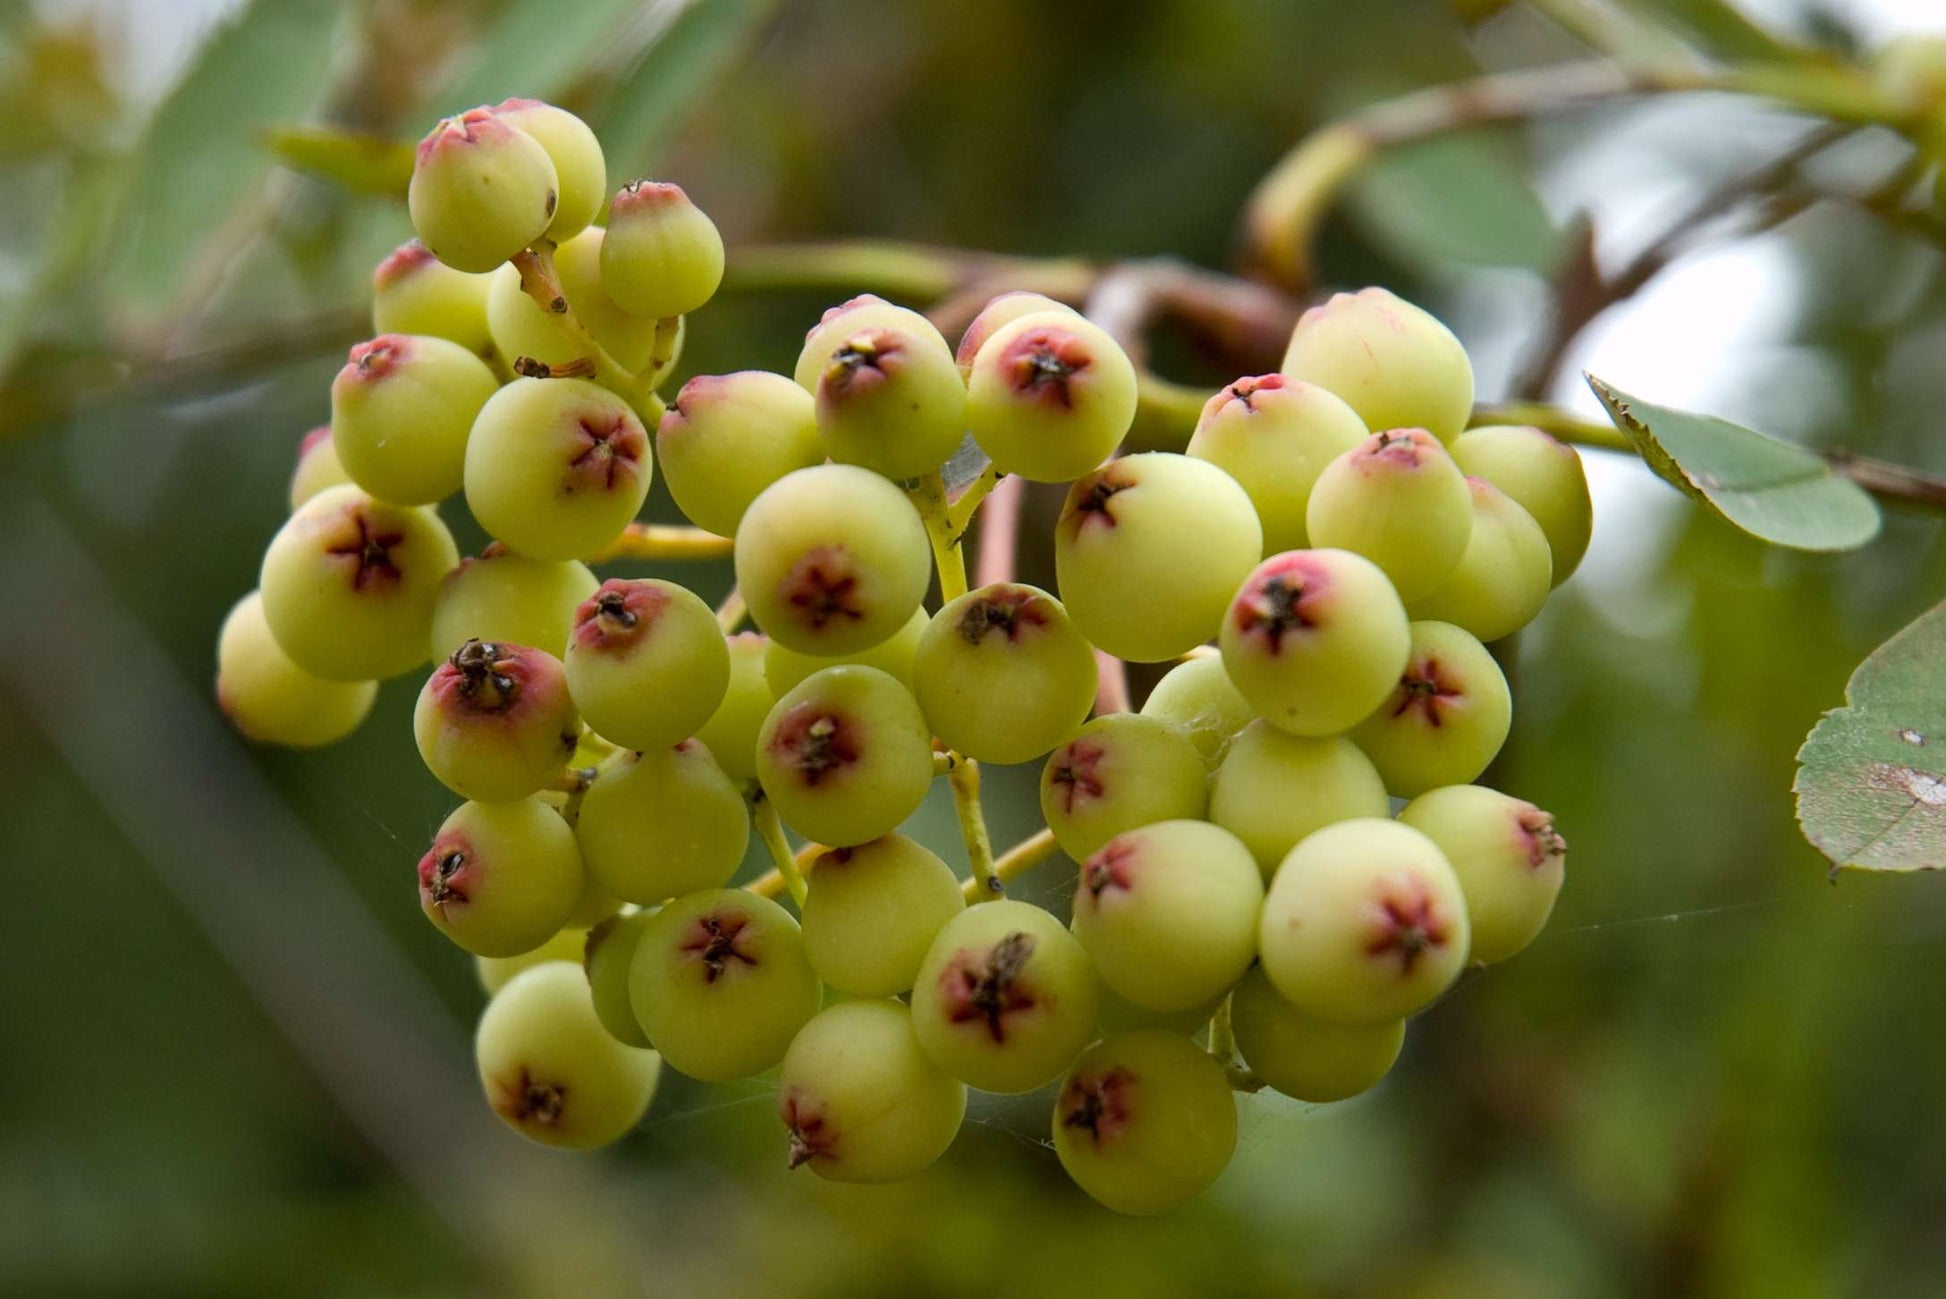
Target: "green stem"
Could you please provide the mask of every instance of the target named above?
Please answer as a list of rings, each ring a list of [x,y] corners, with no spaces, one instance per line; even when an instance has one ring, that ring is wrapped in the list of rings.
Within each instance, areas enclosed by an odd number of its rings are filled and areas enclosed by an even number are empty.
[[[973,759],[961,757],[949,769],[947,777],[954,799],[956,813],[972,872],[968,887],[974,901],[1001,897],[1004,888],[996,875],[991,842],[981,803],[979,766]]]
[[[922,477],[908,492],[922,517],[932,549],[943,601],[950,601],[966,593],[968,588],[964,562],[957,533],[953,525],[942,474],[936,471]]]
[[[801,912],[807,893],[807,884],[786,837],[782,824],[770,800],[759,795],[754,801],[752,808],[754,825],[773,862],[774,868]]]
[[[552,243],[542,241],[514,256],[511,261],[519,273],[522,289],[550,319],[592,369],[592,379],[634,405],[641,396],[641,383],[635,374],[620,365],[594,338],[571,309],[554,267]]]
[[[963,490],[960,496],[948,506],[948,520],[954,538],[957,543],[964,535],[980,505],[998,484],[1003,476],[993,464],[989,463],[979,476]]]

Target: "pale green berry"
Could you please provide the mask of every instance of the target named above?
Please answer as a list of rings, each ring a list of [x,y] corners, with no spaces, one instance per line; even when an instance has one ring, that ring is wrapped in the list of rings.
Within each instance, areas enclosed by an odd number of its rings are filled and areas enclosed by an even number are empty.
[[[937,470],[956,452],[965,435],[966,388],[945,339],[929,322],[922,328],[891,326],[870,328],[845,336],[832,351],[820,373],[815,391],[816,423],[824,446],[834,461],[862,466],[893,479],[912,479]]]
[[[800,1030],[783,1059],[778,1081],[778,1113],[790,1137],[790,1168],[806,1166],[825,1180],[850,1183],[882,1183],[912,1177],[934,1163],[949,1147],[965,1118],[966,1086],[938,1069],[919,1047],[907,1009],[897,1002],[869,1000],[840,1003],[823,1010]]]
[[[1077,862],[1085,860],[1118,834],[1155,822],[1201,818],[1206,810],[1208,781],[1205,766],[1191,742],[1165,722],[1138,714],[1113,713],[1089,721],[1072,739],[1051,754],[1041,774],[1040,803],[1044,820],[1064,853]]]
[[[919,707],[910,692],[883,671],[859,665],[842,665],[819,671],[779,699],[758,732],[756,768],[763,790],[784,822],[812,841],[834,847],[862,844],[891,832],[917,809],[934,777],[931,739]]]
[[[1417,830],[1386,819],[1361,818],[1335,823],[1307,837],[1287,856],[1270,884],[1260,923],[1259,946],[1265,975],[1283,998],[1308,1015],[1334,1023],[1372,1025],[1401,1020],[1431,1003],[1456,980],[1466,959],[1469,939],[1468,914],[1458,877],[1433,841]]]
[[[808,957],[822,980],[832,988],[856,996],[890,996],[910,991],[922,960],[939,930],[966,906],[959,880],[938,856],[919,843],[894,833],[864,844],[826,851],[815,858],[802,911],[803,936]]]
[[[359,486],[379,499],[407,505],[431,504],[455,492],[461,486],[468,436],[476,415],[498,386],[492,371],[481,359],[454,342],[428,336],[384,335],[352,347],[349,361],[336,376],[331,389],[333,444],[342,466]]]
[[[1138,1007],[1160,1012],[1186,1011],[1213,1001],[1239,979],[1255,958],[1258,919],[1264,896],[1263,881],[1248,847],[1222,827],[1197,820],[1171,820],[1144,826],[1116,836],[1082,864],[1074,904],[1074,932],[1093,960],[1103,985]]]
[[[518,974],[535,965],[547,962],[566,962],[579,967],[583,961],[587,931],[568,926],[535,949],[509,957],[474,957],[475,971],[483,990],[490,996],[496,993]]]
[[[1072,619],[1089,641],[1114,656],[1137,662],[1159,662],[1179,655],[1210,638],[1239,584],[1261,558],[1262,532],[1247,494],[1228,474],[1208,463],[1172,453],[1154,452],[1122,457],[1073,483],[1056,529],[1055,554],[1059,592]]]
[[[793,380],[808,393],[815,393],[819,381],[834,352],[846,337],[866,330],[880,328],[901,328],[921,331],[932,326],[922,314],[866,293],[826,310],[817,325],[809,331],[793,369]]]
[[[729,686],[729,651],[712,609],[689,589],[661,579],[610,579],[577,610],[565,662],[568,685],[587,724],[606,739],[625,748],[644,750],[669,746],[693,734],[715,712]]]
[[[1009,1094],[1032,1091],[1059,1077],[1093,1036],[1098,1008],[1098,978],[1081,943],[1047,911],[1018,900],[998,900],[967,908],[941,928],[918,971],[911,1000],[914,1027],[925,1053],[945,1072],[980,1090]]]
[[[1578,451],[1539,429],[1521,426],[1493,426],[1471,429],[1451,444],[1452,457],[1465,474],[1487,480],[1527,511],[1545,533],[1552,555],[1552,583],[1557,587],[1575,572],[1587,549],[1592,531],[1592,505],[1584,469]]]
[[[565,653],[576,609],[597,590],[599,582],[587,566],[575,561],[534,560],[512,552],[499,543],[490,543],[480,556],[463,559],[441,582],[434,610],[431,639],[432,658],[442,661],[468,640],[496,641],[533,646],[559,658]]]
[[[1366,556],[1385,572],[1401,599],[1409,603],[1431,594],[1450,578],[1464,552],[1472,525],[1473,505],[1464,477],[1442,444],[1423,428],[1381,431],[1328,464],[1314,485],[1307,510],[1307,530],[1313,547],[1344,549]]]
[[[1185,661],[1171,668],[1152,687],[1139,712],[1170,724],[1191,742],[1212,774],[1220,764],[1236,734],[1257,715],[1232,683],[1218,651],[1206,648],[1193,651]]]
[[[681,512],[699,527],[722,536],[734,536],[749,505],[766,488],[790,472],[822,463],[826,454],[818,432],[814,398],[783,375],[744,370],[730,375],[693,377],[685,383],[656,429],[656,449],[665,484]]]
[[[1264,529],[1264,548],[1269,554],[1308,546],[1305,518],[1312,487],[1327,464],[1364,441],[1369,431],[1351,408],[1324,388],[1275,374],[1237,380],[1208,399],[1185,453],[1216,465],[1233,476],[1249,495]]]
[[[641,1027],[670,1065],[700,1082],[725,1082],[758,1074],[780,1063],[794,1037],[819,1009],[822,991],[805,955],[797,922],[778,904],[744,889],[720,889],[689,894],[656,911],[638,939],[630,976],[632,1004]]]
[[[353,485],[320,492],[294,513],[268,546],[260,576],[264,616],[277,642],[297,666],[329,680],[368,681],[402,674],[426,662],[433,609],[441,579],[459,560],[450,533],[432,511],[377,502]]]
[[[505,803],[465,803],[445,819],[417,867],[421,910],[451,941],[477,956],[509,957],[538,948],[562,929],[582,886],[582,866],[571,829],[551,807],[532,797]]]
[[[1103,1037],[1140,1029],[1162,1029],[1191,1038],[1201,1037],[1224,999],[1223,995],[1185,1011],[1157,1012],[1136,1006],[1104,986],[1101,990],[1098,1025]]]
[[[641,317],[664,318],[685,315],[707,304],[721,282],[725,261],[723,243],[714,224],[676,184],[637,180],[625,185],[611,200],[607,237],[601,251],[601,282],[614,302],[625,311]]]
[[[487,316],[490,276],[454,270],[437,259],[422,243],[415,239],[402,244],[377,265],[372,276],[373,302],[372,319],[375,333],[431,336],[449,340],[479,357],[487,357],[494,347]]]
[[[568,929],[586,931],[618,914],[623,906],[622,900],[604,888],[592,872],[586,869],[585,854],[583,885],[566,923]],[[568,806],[567,795],[563,791],[551,789],[539,796],[563,817],[573,830],[578,824],[578,805]]]
[[[589,984],[594,1011],[604,1028],[618,1041],[634,1048],[649,1049],[651,1044],[635,1015],[630,994],[630,975],[637,942],[654,913],[643,909],[606,919],[586,932],[582,964]]]
[[[467,641],[432,673],[419,695],[412,725],[421,756],[434,776],[460,796],[482,802],[515,801],[537,792],[561,775],[579,740],[581,725],[560,661],[543,651],[505,643]]]
[[[1457,785],[1430,790],[1411,801],[1400,814],[1400,820],[1428,835],[1447,857],[1459,879],[1471,921],[1471,962],[1493,965],[1523,950],[1545,927],[1564,879],[1566,845],[1549,814],[1532,804],[1481,786]]]
[[[1544,532],[1527,511],[1486,480],[1471,478],[1467,481],[1473,502],[1473,525],[1459,564],[1437,591],[1413,604],[1408,612],[1416,620],[1430,619],[1454,623],[1483,641],[1496,641],[1512,634],[1537,617],[1551,589],[1551,552]]]
[[[1274,555],[1252,571],[1237,592],[1219,631],[1221,658],[1228,679],[1261,717],[1294,735],[1325,736],[1349,730],[1385,700],[1396,685],[1410,647],[1409,623],[1403,606],[1382,570],[1361,556],[1343,550],[1305,550]]]
[[[468,506],[482,527],[513,550],[537,559],[585,559],[598,554],[627,528],[646,498],[652,474],[647,434],[633,410],[615,394],[585,380],[521,378],[502,387],[481,409],[466,447],[465,487]]]
[[[708,721],[696,731],[696,737],[706,745],[723,771],[739,789],[749,789],[756,780],[756,739],[777,698],[768,685],[765,674],[767,639],[758,634],[745,632],[727,637],[727,646],[730,659],[730,677],[722,701]]]
[[[605,236],[601,227],[590,227],[560,245],[554,255],[555,271],[569,310],[605,352],[653,389],[681,351],[681,325],[676,339],[665,345],[669,352],[659,368],[654,358],[659,345],[657,320],[624,313],[609,297],[600,280],[600,256]],[[524,289],[519,269],[507,264],[491,275],[486,309],[495,346],[510,363],[526,356],[551,366],[567,366],[583,358],[583,347],[564,330],[561,317],[542,308]]]
[[[1231,994],[1231,1022],[1238,1053],[1253,1074],[1271,1088],[1293,1098],[1310,1103],[1327,1103],[1349,1098],[1368,1090],[1387,1074],[1400,1055],[1406,1030],[1403,1019],[1354,1026],[1317,1019],[1281,998],[1259,966],[1250,971]]]
[[[482,1016],[476,1036],[476,1061],[490,1106],[510,1127],[540,1144],[587,1150],[619,1140],[642,1119],[653,1100],[662,1063],[656,1053],[624,1045],[607,1032],[595,1012],[589,985],[578,967],[551,961],[519,973],[498,992]]]
[[[828,667],[851,663],[877,668],[892,676],[909,689],[914,689],[914,662],[917,649],[932,620],[923,606],[916,609],[903,627],[889,639],[854,653],[829,658],[803,654],[775,641],[767,641],[763,653],[763,673],[773,695],[780,697],[814,673]]]
[[[254,590],[231,608],[218,635],[216,693],[220,708],[243,735],[255,742],[293,747],[314,747],[334,743],[354,731],[370,712],[378,691],[376,683],[325,680],[294,664],[276,641],[264,617],[261,596]]]
[[[328,488],[349,484],[351,480],[337,457],[329,425],[311,429],[301,440],[298,457],[290,484],[289,505],[293,513],[307,501]]]
[[[1346,737],[1307,738],[1289,734],[1259,719],[1241,730],[1211,785],[1210,819],[1245,842],[1267,882],[1296,843],[1324,826],[1355,817],[1385,817],[1391,810],[1384,783],[1371,761]]]
[[[735,539],[735,566],[738,583],[755,623],[769,636],[804,654],[835,658],[862,650],[896,635],[924,598],[932,570],[930,545],[916,508],[896,486],[869,470],[847,465],[822,465],[789,473],[762,492],[749,506]]]
[[[558,180],[552,161],[538,141],[481,107],[441,121],[419,144],[408,194],[408,208],[418,238],[444,263],[462,272],[489,272],[544,236],[558,207]]]
[[[1463,630],[1445,622],[1424,621],[1411,624],[1411,649],[1404,670],[1387,698],[1350,736],[1376,766],[1392,796],[1409,799],[1438,786],[1469,783],[1483,773],[1502,748],[1511,727],[1511,695],[1503,672],[1484,645]]]
[[[1464,429],[1473,406],[1474,378],[1466,351],[1449,330],[1430,314],[1381,288],[1368,288],[1352,294],[1340,293],[1304,313],[1294,330],[1281,369],[1285,375],[1324,387],[1345,401],[1372,430],[1422,428],[1449,442]]]
[[[1072,735],[1087,717],[1097,692],[1097,669],[1093,649],[1074,626],[1059,601],[1035,587],[1005,581],[980,588],[946,603],[932,620],[917,649],[912,670],[918,700],[934,735],[951,749],[982,762],[1009,764],[1035,760]]]
[[[548,238],[563,244],[590,224],[608,194],[606,167],[602,149],[593,131],[578,116],[558,107],[535,99],[509,98],[493,108],[494,115],[535,139],[546,152],[556,172],[558,193],[553,218],[545,233]]]
[[[1137,408],[1137,382],[1134,366],[1113,336],[1072,311],[1024,314],[998,329],[981,345],[968,373],[965,413],[968,430],[1000,471],[1043,482],[1068,481],[1090,472],[1112,453],[1129,429]]]
[[[1026,315],[1049,313],[1080,315],[1072,307],[1045,295],[1028,291],[1015,290],[993,297],[965,327],[955,353],[956,363],[963,376],[970,373],[975,357],[988,339],[1001,328]]]
[[[619,755],[601,767],[598,776],[584,796],[574,830],[588,874],[615,897],[644,906],[727,884],[743,859],[749,840],[749,815],[741,795],[700,740],[690,739],[673,746]]]
[[[1216,1181],[1234,1153],[1237,1135],[1236,1103],[1223,1067],[1209,1054],[1183,1036],[1161,1030],[1137,1030],[1098,1042],[1081,1057],[1063,1084],[1054,1108],[1052,1135],[1061,1165],[1084,1192],[1113,1211],[1131,1215],[1155,1215],[1178,1208]]]

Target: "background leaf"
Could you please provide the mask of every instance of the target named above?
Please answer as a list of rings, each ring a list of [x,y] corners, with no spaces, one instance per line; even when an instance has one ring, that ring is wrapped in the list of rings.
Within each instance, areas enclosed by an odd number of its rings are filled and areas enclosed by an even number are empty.
[[[666,9],[679,5],[681,0],[661,0],[644,6],[641,0],[515,0],[505,6],[485,37],[473,47],[471,58],[422,114],[428,125],[439,116],[517,96],[553,100],[608,43],[632,11]]]
[[[1587,381],[1613,421],[1655,473],[1706,506],[1726,522],[1771,544],[1809,551],[1840,551],[1858,548],[1876,537],[1881,522],[1877,505],[1863,489],[1835,471],[1821,455],[1718,418],[1674,410],[1643,402],[1588,374]]]
[[[322,127],[287,125],[272,128],[265,137],[269,148],[284,164],[333,181],[354,192],[398,198],[405,196],[415,162],[413,142]]]
[[[597,133],[610,160],[611,180],[618,183],[647,166],[678,113],[717,82],[777,7],[776,0],[701,0],[690,6],[653,44],[615,89]]]
[[[1363,230],[1376,244],[1420,270],[1459,265],[1516,267],[1547,274],[1558,260],[1561,237],[1533,188],[1518,150],[1501,135],[1476,132],[1446,136],[1383,154],[1348,186],[1347,202]]]
[[[1946,664],[1946,604],[1931,610],[1884,643],[1861,664],[1846,686],[1846,706],[1827,713],[1814,727],[1798,755],[1800,765],[1795,784],[1799,820],[1807,838],[1838,867],[1893,871],[1934,870],[1946,863],[1946,690],[1941,690],[1941,667]]]

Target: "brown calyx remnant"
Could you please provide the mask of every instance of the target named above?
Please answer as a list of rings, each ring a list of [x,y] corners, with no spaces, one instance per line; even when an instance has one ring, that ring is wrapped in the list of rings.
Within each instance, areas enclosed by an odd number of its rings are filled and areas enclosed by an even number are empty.
[[[1077,739],[1065,747],[1051,765],[1049,778],[1062,800],[1063,811],[1072,815],[1077,802],[1101,797],[1105,786],[1098,768],[1106,754],[1105,747],[1093,741]]]
[[[827,1124],[823,1115],[823,1107],[794,1088],[781,1094],[779,1100],[779,1115],[789,1133],[789,1152],[788,1167],[793,1170],[814,1159],[832,1158],[837,1134]]]
[[[564,1084],[540,1081],[524,1066],[513,1082],[497,1082],[492,1104],[495,1110],[511,1122],[548,1127],[559,1123],[564,1112],[568,1089]]]
[[[570,494],[580,485],[598,490],[614,490],[621,481],[633,481],[647,452],[646,436],[636,421],[623,411],[591,412],[576,417],[573,432],[577,444],[568,462],[570,473],[563,486]]]
[[[435,694],[472,712],[505,712],[514,707],[522,691],[527,673],[522,651],[516,646],[470,639],[450,656],[438,675],[445,679],[434,682]]]
[[[1125,891],[1132,887],[1136,872],[1135,868],[1139,854],[1137,844],[1122,838],[1111,841],[1087,860],[1081,871],[1082,886],[1092,898],[1097,898],[1109,888],[1117,888]]]
[[[392,553],[392,549],[404,543],[406,535],[401,527],[380,525],[373,520],[363,502],[346,506],[342,521],[346,526],[338,542],[325,548],[327,554],[352,559],[351,583],[354,590],[362,591],[371,586],[390,585],[402,580],[402,572]]]
[[[1438,439],[1424,429],[1402,428],[1376,432],[1352,454],[1355,461],[1367,467],[1382,465],[1396,469],[1409,469],[1418,467],[1435,451],[1442,449]]]
[[[1538,871],[1552,860],[1566,855],[1567,847],[1564,837],[1556,829],[1552,815],[1531,805],[1522,808],[1516,818],[1526,845],[1529,867]]]
[[[1009,643],[1019,643],[1030,629],[1044,626],[1048,621],[1047,607],[1036,592],[1023,586],[1008,584],[997,584],[977,592],[964,608],[957,625],[958,632],[969,644],[980,645],[991,631],[1001,633]]]
[[[1281,652],[1285,637],[1317,626],[1319,606],[1331,581],[1327,572],[1312,556],[1302,551],[1281,556],[1261,566],[1238,594],[1231,612],[1239,632],[1264,639],[1272,655]]]
[[[892,370],[898,367],[903,349],[899,336],[891,330],[877,329],[863,331],[850,337],[834,351],[822,373],[820,388],[822,394],[837,398],[874,391],[889,381]]]
[[[1074,406],[1073,386],[1076,376],[1084,374],[1094,363],[1093,353],[1085,340],[1060,326],[1049,325],[1024,331],[1009,341],[999,358],[999,370],[1017,395],[1027,400],[1067,410]]]
[[[650,581],[610,578],[575,610],[572,638],[577,648],[626,653],[648,638],[671,598],[666,589]]]
[[[940,987],[950,1023],[983,1021],[992,1040],[998,1045],[1006,1042],[1009,1017],[1035,1007],[1038,998],[1024,985],[1024,971],[1037,945],[1033,935],[1017,930],[1004,937],[987,950],[960,949],[941,972]]]
[[[815,786],[828,775],[857,761],[860,755],[855,726],[814,700],[804,700],[792,707],[780,720],[772,735],[769,748],[780,764],[797,773],[807,785]]]
[[[1443,726],[1447,711],[1458,706],[1467,697],[1463,681],[1433,653],[1409,662],[1394,693],[1390,718],[1398,719],[1415,710],[1421,714],[1420,722],[1431,728]]]
[[[468,846],[462,839],[451,837],[436,841],[418,863],[418,876],[422,905],[443,912],[447,905],[463,905],[468,902],[475,872]]]
[[[816,546],[798,558],[780,584],[780,592],[786,603],[799,612],[801,620],[812,630],[821,630],[834,619],[861,621],[865,616],[861,584],[849,552],[841,545]]]
[[[756,938],[747,915],[734,910],[722,909],[697,918],[679,949],[701,963],[706,983],[715,983],[734,962],[753,967],[760,963],[755,953]]]
[[[1097,1146],[1116,1138],[1129,1123],[1132,1093],[1138,1079],[1126,1067],[1117,1066],[1098,1073],[1076,1073],[1063,1088],[1060,1103],[1062,1127],[1087,1132]]]
[[[1246,412],[1255,413],[1254,398],[1258,392],[1282,390],[1286,385],[1286,379],[1281,373],[1239,379],[1219,393],[1214,408],[1216,412],[1226,411],[1231,404],[1240,404]]]
[[[1070,490],[1066,512],[1069,518],[1063,523],[1077,534],[1092,526],[1117,527],[1120,521],[1115,517],[1114,497],[1136,485],[1124,468],[1117,464],[1112,464],[1076,482]]]
[[[1388,882],[1373,903],[1371,931],[1364,950],[1371,957],[1398,957],[1402,976],[1410,977],[1422,956],[1447,945],[1451,938],[1451,922],[1421,880],[1411,877]]]

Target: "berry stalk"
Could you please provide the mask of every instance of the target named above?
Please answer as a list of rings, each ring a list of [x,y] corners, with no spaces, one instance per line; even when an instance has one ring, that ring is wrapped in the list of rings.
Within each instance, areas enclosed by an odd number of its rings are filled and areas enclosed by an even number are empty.
[[[807,894],[807,885],[802,871],[785,835],[782,824],[772,802],[768,798],[758,797],[753,803],[753,821],[759,836],[772,858],[778,879],[801,911]]]
[[[984,500],[998,487],[1005,476],[1001,474],[997,467],[989,463],[979,476],[962,491],[961,495],[949,504],[948,517],[955,541],[962,539],[972,519]]]
[[[663,561],[703,561],[727,558],[734,552],[734,541],[693,526],[638,523],[630,523],[623,533],[592,559],[595,564],[621,559]]]
[[[740,588],[733,586],[716,610],[716,619],[720,628],[726,636],[734,633],[745,620],[748,613],[747,603],[743,598]]]
[[[572,310],[554,265],[552,244],[543,240],[513,256],[511,262],[519,272],[521,288],[555,323],[580,354],[594,365],[592,380],[634,404],[641,385],[636,375],[622,367],[594,338]],[[664,347],[659,324],[656,351],[659,356]]]
[[[972,871],[972,879],[968,884],[970,900],[977,902],[1000,897],[1004,891],[1003,884],[996,874],[991,842],[980,799],[980,777],[978,763],[971,758],[962,758],[949,767],[947,777],[954,799],[956,813]]]
[[[968,585],[963,556],[960,550],[958,533],[952,521],[943,479],[941,472],[935,471],[921,477],[907,492],[922,518],[932,550],[943,601],[950,601],[968,593]]]

